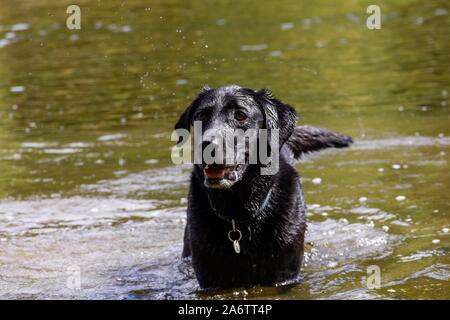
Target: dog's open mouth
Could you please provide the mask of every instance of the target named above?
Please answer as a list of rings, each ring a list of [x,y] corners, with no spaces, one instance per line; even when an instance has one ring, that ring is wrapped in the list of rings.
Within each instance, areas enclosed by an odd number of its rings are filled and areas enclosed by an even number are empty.
[[[203,168],[203,172],[205,177],[205,185],[208,187],[228,187],[239,179],[240,173],[242,169],[243,165],[226,165],[214,164],[212,165],[207,165]]]

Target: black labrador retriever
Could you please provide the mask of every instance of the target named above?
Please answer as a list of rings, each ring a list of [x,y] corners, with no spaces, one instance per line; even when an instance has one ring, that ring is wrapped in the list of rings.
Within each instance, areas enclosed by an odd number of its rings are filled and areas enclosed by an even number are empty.
[[[350,137],[321,128],[309,126],[296,126],[297,115],[292,107],[278,100],[266,89],[256,91],[233,85],[213,89],[206,86],[181,116],[174,129],[190,130],[194,121],[201,121],[203,133],[209,129],[279,129],[279,170],[274,175],[261,175],[261,163],[231,165],[217,164],[195,164],[191,175],[186,224],[182,257],[192,256],[192,265],[201,288],[216,289],[262,285],[275,285],[296,279],[302,263],[306,225],[306,207],[301,183],[293,164],[302,154],[330,147],[340,148],[349,146],[353,141]],[[202,141],[202,148],[208,145],[212,141]]]

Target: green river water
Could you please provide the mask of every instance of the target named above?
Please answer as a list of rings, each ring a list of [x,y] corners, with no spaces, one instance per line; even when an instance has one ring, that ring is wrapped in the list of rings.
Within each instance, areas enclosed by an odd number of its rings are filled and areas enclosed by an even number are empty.
[[[382,13],[382,29],[366,29],[366,7],[373,1],[183,1],[179,0],[75,1],[81,7],[81,30],[66,29],[66,7],[74,1],[0,1],[0,299],[177,299],[243,298],[254,299],[449,299],[450,155],[450,3],[446,1],[377,1]],[[188,262],[180,259],[190,166],[175,166],[170,159],[170,134],[177,118],[204,84],[219,86],[233,83],[252,88],[269,87],[278,98],[294,106],[301,116],[298,123],[326,127],[353,136],[356,143],[349,149],[331,150],[306,157],[296,165],[305,186],[309,223],[308,242],[301,282],[286,290],[278,288],[250,288],[211,293],[200,292]],[[375,265],[381,270],[381,288],[367,288],[367,267]],[[75,288],[67,284],[74,269],[80,276],[81,286]],[[321,177],[320,185],[311,181]]]

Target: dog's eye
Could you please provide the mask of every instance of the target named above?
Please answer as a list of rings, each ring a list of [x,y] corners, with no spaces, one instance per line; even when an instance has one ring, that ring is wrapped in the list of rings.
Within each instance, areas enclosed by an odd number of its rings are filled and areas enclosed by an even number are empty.
[[[207,113],[205,111],[201,111],[197,113],[196,113],[194,117],[194,120],[197,121],[204,121],[206,118],[207,117]]]
[[[247,119],[247,115],[244,112],[240,111],[236,111],[234,115],[235,119],[239,121],[245,121],[243,120]]]

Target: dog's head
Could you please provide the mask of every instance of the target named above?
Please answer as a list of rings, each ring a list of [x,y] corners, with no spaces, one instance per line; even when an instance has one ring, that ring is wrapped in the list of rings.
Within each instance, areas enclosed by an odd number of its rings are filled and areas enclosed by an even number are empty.
[[[268,89],[257,91],[235,85],[230,85],[214,89],[205,86],[197,97],[184,112],[175,126],[175,129],[182,129],[189,130],[194,124],[201,124],[201,141],[194,147],[204,153],[211,151],[216,160],[212,163],[204,161],[200,164],[196,164],[202,173],[205,186],[211,188],[229,188],[242,179],[249,166],[254,164],[249,161],[249,142],[245,143],[245,160],[229,164],[226,152],[216,155],[218,145],[222,146],[224,150],[236,150],[236,138],[229,139],[229,132],[254,132],[260,129],[278,129],[279,137],[278,143],[279,149],[285,143],[292,133],[296,125],[296,113],[293,108],[274,98]],[[219,139],[222,133],[223,140]]]

